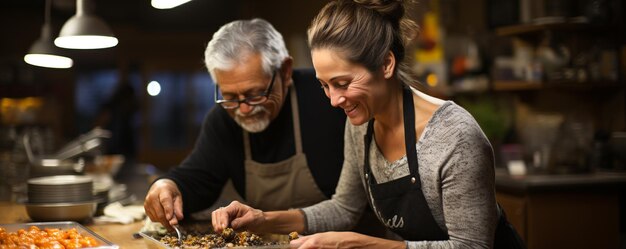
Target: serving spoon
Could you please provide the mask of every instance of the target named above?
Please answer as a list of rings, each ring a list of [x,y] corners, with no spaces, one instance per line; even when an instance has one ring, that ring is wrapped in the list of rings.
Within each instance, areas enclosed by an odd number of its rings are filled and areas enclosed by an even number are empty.
[[[178,225],[174,225],[172,226],[176,232],[178,239],[178,244],[179,246],[182,245],[182,234]]]

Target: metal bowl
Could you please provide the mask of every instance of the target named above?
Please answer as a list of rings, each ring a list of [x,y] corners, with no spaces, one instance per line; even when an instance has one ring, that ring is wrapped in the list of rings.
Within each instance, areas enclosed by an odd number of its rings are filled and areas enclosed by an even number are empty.
[[[30,218],[35,221],[85,221],[88,219],[92,218],[96,210],[97,205],[97,201],[91,201],[87,202],[65,203],[25,203],[26,210]]]
[[[30,173],[32,177],[39,177],[59,175],[74,175],[81,174],[83,170],[84,166],[84,161],[82,164],[80,160],[67,159],[65,160],[51,159],[39,159],[41,160],[32,161],[31,164],[31,173]]]

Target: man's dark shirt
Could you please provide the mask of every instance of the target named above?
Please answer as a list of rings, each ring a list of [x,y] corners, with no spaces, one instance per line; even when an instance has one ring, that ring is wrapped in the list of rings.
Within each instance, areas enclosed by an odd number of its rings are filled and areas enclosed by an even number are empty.
[[[195,212],[209,207],[217,200],[226,181],[232,179],[234,187],[241,196],[245,198],[245,184],[244,154],[242,128],[235,122],[221,106],[215,105],[205,117],[201,132],[192,151],[179,167],[174,168],[164,177],[175,181],[183,195],[183,205],[185,213]],[[298,98],[302,143],[309,167],[315,181],[322,192],[330,199],[335,190],[343,161],[343,135],[346,115],[340,109],[332,107],[321,89],[312,69],[294,70],[293,79]],[[295,154],[294,136],[290,98],[288,92],[284,104],[278,115],[265,130],[259,133],[250,133],[250,141],[253,160],[262,163],[274,163],[287,159]]]

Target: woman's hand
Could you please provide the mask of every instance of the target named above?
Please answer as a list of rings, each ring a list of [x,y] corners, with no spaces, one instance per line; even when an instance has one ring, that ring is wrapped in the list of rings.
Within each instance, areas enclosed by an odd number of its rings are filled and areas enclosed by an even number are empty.
[[[306,249],[343,248],[402,248],[402,249],[406,248],[406,243],[403,241],[394,241],[381,239],[352,232],[326,232],[324,233],[319,233],[307,236],[302,236],[299,238],[290,242],[291,248]]]
[[[237,230],[248,230],[252,232],[259,232],[260,227],[265,221],[265,215],[263,211],[251,207],[243,204],[237,201],[233,201],[228,206],[219,208],[212,212],[212,224],[215,232],[220,233],[224,228],[231,227]]]
[[[307,236],[301,236],[297,239],[290,242],[290,246],[293,248],[305,249],[310,248],[342,248],[341,244],[347,242],[347,237],[354,236],[354,233],[348,232],[326,232],[324,233],[319,233]]]

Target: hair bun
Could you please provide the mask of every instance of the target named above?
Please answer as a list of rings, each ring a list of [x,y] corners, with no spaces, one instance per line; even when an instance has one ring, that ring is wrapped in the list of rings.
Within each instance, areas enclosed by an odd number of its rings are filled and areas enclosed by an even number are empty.
[[[405,12],[403,0],[351,0],[355,3],[364,7],[375,11],[379,13],[386,18],[393,21],[394,23],[398,23],[403,17]]]

